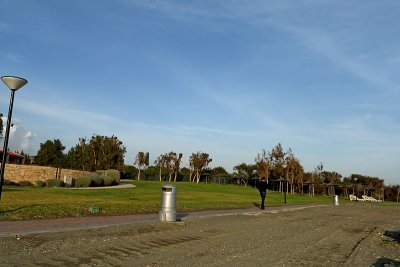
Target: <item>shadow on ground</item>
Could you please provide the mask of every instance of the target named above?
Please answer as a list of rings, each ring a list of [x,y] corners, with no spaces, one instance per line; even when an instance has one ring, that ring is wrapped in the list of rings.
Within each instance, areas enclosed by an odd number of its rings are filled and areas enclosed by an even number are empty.
[[[15,209],[0,211],[0,214],[3,215],[7,214],[8,213],[17,211],[22,209],[38,206],[42,206],[38,204],[34,204],[36,205],[29,205],[20,207]]]
[[[384,257],[377,260],[372,266],[377,267],[395,267],[393,266],[399,267],[400,265],[400,261]],[[386,230],[383,234],[383,236],[384,242],[395,243],[400,244],[400,231],[390,231]]]
[[[400,244],[400,231],[385,231],[384,234],[387,237],[392,238],[394,242],[396,242]]]
[[[181,214],[177,214],[176,217],[177,221],[182,221],[182,219],[183,219],[189,215],[188,213],[179,213]]]
[[[395,260],[388,258],[380,258],[371,266],[376,267],[399,267],[400,265],[400,261]]]

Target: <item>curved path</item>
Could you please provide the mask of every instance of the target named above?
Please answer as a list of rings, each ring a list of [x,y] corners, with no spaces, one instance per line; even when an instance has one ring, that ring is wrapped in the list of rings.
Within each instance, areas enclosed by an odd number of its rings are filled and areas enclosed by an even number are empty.
[[[67,189],[91,189],[89,190],[96,189],[120,189],[133,188],[137,186],[130,184],[120,183],[120,184],[112,186],[93,187],[84,187],[78,188],[72,187]]]

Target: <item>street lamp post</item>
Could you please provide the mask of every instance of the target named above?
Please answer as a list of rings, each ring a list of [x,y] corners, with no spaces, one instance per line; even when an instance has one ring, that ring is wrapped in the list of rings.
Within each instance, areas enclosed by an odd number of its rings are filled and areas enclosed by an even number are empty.
[[[22,78],[13,76],[2,76],[1,79],[11,91],[11,94],[8,115],[7,120],[7,124],[6,128],[3,148],[3,152],[1,165],[0,182],[0,199],[1,201],[1,196],[4,177],[5,168],[8,151],[8,146],[9,132],[11,124],[12,112],[13,108],[14,96],[16,91],[28,83],[28,81]]]
[[[284,204],[287,204],[287,198],[286,194],[287,186],[287,181],[285,175],[283,178],[283,183],[284,197]]]
[[[286,195],[287,187],[287,179],[286,175],[287,169],[286,171],[287,165],[285,162],[283,165],[283,169],[284,173],[282,179],[281,179],[283,182],[283,188],[284,200],[284,204],[287,204],[287,193]]]

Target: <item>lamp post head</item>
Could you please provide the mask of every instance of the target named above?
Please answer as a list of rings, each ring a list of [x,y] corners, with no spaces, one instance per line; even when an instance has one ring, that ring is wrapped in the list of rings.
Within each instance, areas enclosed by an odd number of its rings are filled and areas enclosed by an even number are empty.
[[[29,82],[25,79],[19,77],[13,76],[4,76],[0,79],[6,84],[9,89],[15,91],[19,89],[28,83]]]

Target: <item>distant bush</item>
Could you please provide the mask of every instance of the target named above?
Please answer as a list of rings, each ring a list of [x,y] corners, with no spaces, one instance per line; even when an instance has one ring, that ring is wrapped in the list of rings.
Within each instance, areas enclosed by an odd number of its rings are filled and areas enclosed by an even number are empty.
[[[15,182],[5,179],[3,181],[3,185],[8,186],[19,186],[19,184]]]
[[[114,169],[109,169],[111,170],[100,170],[95,173],[97,173],[102,176],[110,177],[113,178],[113,185],[116,185],[120,183],[120,177],[121,175],[119,171]]]
[[[20,186],[33,186],[33,184],[29,181],[23,180],[25,181],[20,181],[18,182]]]
[[[58,179],[50,179],[46,180],[46,183],[48,187],[64,187],[65,185],[63,181]]]
[[[37,187],[45,187],[46,186],[46,182],[42,180],[37,180],[35,183]]]
[[[95,172],[97,175],[104,176],[106,171],[107,170],[96,170]]]
[[[99,171],[95,172],[99,175],[87,176],[82,176],[76,179],[75,182],[75,187],[98,187],[115,185],[119,183],[119,176],[118,177],[117,178],[116,172],[118,172],[118,176],[119,172],[118,171],[114,170],[109,171],[111,170],[107,170],[108,171]],[[110,173],[112,173],[110,174],[114,176],[109,176],[105,174]]]
[[[82,177],[78,177],[75,181],[75,187],[79,188],[80,187],[90,187],[92,185],[92,181],[91,177],[85,176],[80,176]]]
[[[104,183],[103,178],[105,177],[97,176],[92,176],[90,178],[92,179],[92,183],[91,186],[96,187],[100,187],[104,185]]]
[[[103,176],[105,177],[101,177],[103,178],[104,186],[110,186],[114,184],[115,182],[116,181],[112,178],[107,176]]]

